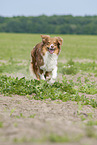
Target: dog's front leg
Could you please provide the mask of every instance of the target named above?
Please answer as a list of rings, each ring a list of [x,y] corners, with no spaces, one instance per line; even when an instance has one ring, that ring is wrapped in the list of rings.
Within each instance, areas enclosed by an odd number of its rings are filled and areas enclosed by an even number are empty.
[[[53,84],[55,81],[57,77],[57,65],[52,72],[52,76],[49,82],[51,84]]]
[[[43,71],[41,70],[39,75],[41,80],[45,80],[44,74],[45,76],[45,71]]]

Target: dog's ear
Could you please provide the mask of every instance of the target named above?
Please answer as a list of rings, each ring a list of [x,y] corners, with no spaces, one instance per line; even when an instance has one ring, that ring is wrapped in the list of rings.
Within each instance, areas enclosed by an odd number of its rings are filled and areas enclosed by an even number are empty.
[[[59,45],[62,45],[63,39],[61,37],[57,37],[57,42],[58,40]]]
[[[51,37],[48,35],[41,35],[42,41],[44,44],[48,39],[49,38]]]

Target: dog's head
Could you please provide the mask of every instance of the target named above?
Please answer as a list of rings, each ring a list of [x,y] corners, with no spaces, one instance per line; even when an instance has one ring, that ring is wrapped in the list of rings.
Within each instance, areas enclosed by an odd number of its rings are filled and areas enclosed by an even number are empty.
[[[52,38],[48,35],[41,35],[42,39],[42,44],[45,48],[48,52],[49,51],[50,54],[56,53],[58,55],[60,53],[61,47],[63,40],[61,37],[56,37]]]

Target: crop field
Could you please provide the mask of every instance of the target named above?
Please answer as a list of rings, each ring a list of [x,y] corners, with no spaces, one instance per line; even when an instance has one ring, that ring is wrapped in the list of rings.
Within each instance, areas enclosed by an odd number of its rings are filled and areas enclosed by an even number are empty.
[[[30,60],[30,53],[33,47],[39,42],[41,42],[40,34],[18,34],[0,33],[0,145],[31,144],[45,144],[50,145],[54,144],[59,145],[63,144],[70,145],[97,145],[97,36],[75,35],[57,35],[63,38],[63,43],[62,47],[61,52],[58,59],[58,77],[55,83],[51,87],[46,81],[42,81],[32,80],[29,70]],[[53,37],[56,35],[50,35]]]

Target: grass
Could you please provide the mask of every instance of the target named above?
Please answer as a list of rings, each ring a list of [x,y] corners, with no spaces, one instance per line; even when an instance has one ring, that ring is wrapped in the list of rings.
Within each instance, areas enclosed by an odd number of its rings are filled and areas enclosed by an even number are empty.
[[[80,140],[83,136],[81,134],[73,138],[67,135],[60,135],[62,136],[55,134],[57,133],[51,133],[50,135],[46,136],[42,137],[44,138],[36,139],[32,137],[32,138],[23,137],[21,138],[15,138],[14,137],[13,142],[18,143],[25,143],[23,142],[28,143],[32,143],[30,142],[35,143],[47,143],[45,142],[52,143],[67,143],[76,142]]]
[[[8,59],[12,58],[16,60],[29,60],[30,57],[30,53],[32,49],[37,43],[41,42],[41,39],[40,34],[18,34],[0,33],[0,59],[6,60],[10,60]],[[82,35],[84,36],[78,35],[61,35],[59,36],[63,38],[63,43],[62,50],[59,57],[60,60],[64,58],[69,60],[70,59],[77,59],[75,58],[82,59],[93,59],[93,60],[97,59],[97,36],[90,36]],[[53,37],[56,35],[50,35]]]
[[[4,73],[5,72],[9,73],[13,73],[17,71],[19,72],[19,71],[25,67],[24,63],[23,65],[18,65],[22,62],[20,61],[15,61],[12,59],[11,59],[6,63],[1,63],[0,69],[0,73]]]
[[[93,125],[97,126],[97,121],[90,120],[87,122],[87,126],[95,126]]]
[[[34,45],[40,41],[41,39],[38,35],[24,34],[12,34],[0,33],[0,56],[1,54],[0,59],[9,60],[11,58],[17,60],[29,60],[30,56],[30,52]]]
[[[0,128],[3,128],[3,122],[0,121]]]
[[[8,95],[12,94],[23,95],[27,95],[27,98],[30,99],[41,100],[45,100],[50,98],[52,100],[61,100],[65,102],[70,101],[68,100],[79,102],[80,100],[82,104],[86,105],[90,105],[95,108],[96,106],[97,108],[97,103],[93,98],[89,99],[83,95],[81,96],[78,95],[78,89],[77,91],[74,87],[74,84],[70,80],[69,83],[65,77],[64,76],[62,83],[58,82],[55,82],[52,86],[48,84],[48,83],[44,81],[30,80],[26,80],[24,77],[20,79],[16,78],[14,78],[0,75],[0,88],[1,94],[5,94]],[[15,111],[14,108],[11,112],[11,114]],[[28,96],[31,95],[31,98]]]
[[[13,108],[11,111],[10,116],[12,116],[12,115],[16,109],[17,108]]]
[[[0,89],[2,90],[0,90],[3,95],[3,93],[6,94],[10,94],[27,95],[33,95],[33,98],[38,99],[46,99],[51,98],[53,100],[60,98],[61,99],[64,97],[62,96],[67,96],[68,94],[68,97],[71,93],[71,95],[76,93],[76,91],[71,84],[68,84],[66,79],[64,77],[63,83],[61,83],[57,82],[52,85],[52,86],[48,84],[48,83],[44,81],[31,80],[27,80],[24,78],[20,78],[22,79],[15,78],[4,76],[1,75],[0,78]],[[45,87],[46,89],[46,90],[44,89]],[[63,95],[62,93],[63,91]]]
[[[67,64],[59,63],[58,62],[59,72],[61,71],[64,74],[72,74],[74,75],[80,70],[92,72],[92,70],[95,74],[96,77],[97,75],[97,68],[96,70],[97,65],[95,62],[96,59],[97,61],[97,36],[92,36],[70,35],[61,35],[59,36],[63,38],[63,43],[61,52],[59,56],[59,61],[68,60]],[[8,73],[12,73],[17,72],[22,73],[22,72],[27,76],[29,76],[29,71],[30,57],[30,53],[33,47],[39,42],[41,42],[41,39],[40,34],[24,34],[4,33],[0,33],[0,60],[8,61],[6,63],[2,62],[0,62],[0,73],[4,74],[5,72]],[[71,64],[72,60],[74,60],[75,59],[88,59],[93,60],[93,63],[78,63]],[[56,35],[50,35],[53,37]],[[21,66],[20,63],[23,63]],[[25,61],[24,63],[22,62]]]
[[[96,65],[95,61],[91,62],[74,62],[71,58],[68,62],[67,60],[67,63],[63,64],[65,63],[60,63],[58,64],[59,70],[59,72],[65,75],[65,74],[70,75],[70,74],[74,75],[81,71],[84,72],[93,73],[97,74],[97,63]]]
[[[64,36],[63,34],[63,39],[64,41],[62,49],[63,48],[60,58],[61,57],[65,58],[64,57],[65,55],[66,59],[77,59],[75,58],[82,59],[93,59],[93,60],[97,59],[97,55],[95,54],[97,51],[96,47],[97,43],[97,36],[82,36],[78,35],[80,36],[76,35],[66,35]]]

